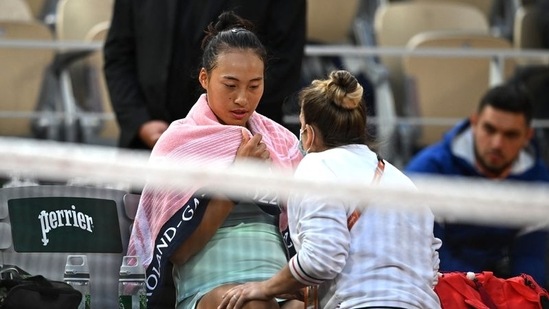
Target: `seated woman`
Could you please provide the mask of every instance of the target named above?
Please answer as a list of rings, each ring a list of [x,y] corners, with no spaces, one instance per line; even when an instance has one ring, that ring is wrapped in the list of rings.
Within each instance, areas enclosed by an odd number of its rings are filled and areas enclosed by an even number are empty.
[[[205,188],[195,187],[183,192],[171,189],[146,186],[143,191],[130,241],[129,254],[139,255],[147,268],[148,308],[157,308],[163,297],[163,284],[173,275],[176,292],[176,308],[217,308],[224,292],[239,283],[264,280],[271,277],[287,263],[287,253],[277,223],[277,213],[263,210],[252,199],[237,201],[226,196],[213,194]],[[295,135],[279,124],[255,112],[263,93],[266,51],[255,34],[250,31],[251,24],[230,11],[219,16],[219,21],[209,26],[203,44],[202,66],[198,79],[205,91],[184,119],[173,122],[156,144],[151,154],[151,162],[161,162],[167,159],[182,159],[185,163],[197,166],[227,168],[237,161],[256,160],[267,165],[266,170],[277,168],[293,171],[302,157],[298,149],[298,141]],[[275,298],[248,302],[247,308],[302,308],[303,304],[295,299],[279,303]],[[266,207],[279,211],[277,203],[273,202]]]
[[[412,205],[397,205],[374,198],[366,205],[355,199],[346,199],[328,194],[312,194],[294,193],[288,201],[288,222],[292,239],[297,251],[286,266],[272,278],[261,282],[247,283],[230,289],[225,295],[221,308],[243,308],[252,301],[271,298],[275,295],[292,292],[307,286],[318,286],[318,308],[440,308],[439,300],[433,289],[437,279],[439,260],[437,251],[442,243],[433,234],[434,216],[427,207]],[[333,71],[326,80],[316,80],[300,93],[301,144],[307,154],[300,163],[295,173],[297,179],[354,184],[372,184],[405,190],[416,190],[412,181],[396,168],[376,155],[366,144],[366,113],[362,97],[363,88],[348,71]]]

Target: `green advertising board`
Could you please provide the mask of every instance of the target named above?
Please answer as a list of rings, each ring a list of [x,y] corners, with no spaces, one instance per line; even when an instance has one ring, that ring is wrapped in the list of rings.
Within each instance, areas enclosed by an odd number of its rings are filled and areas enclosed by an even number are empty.
[[[116,202],[112,200],[93,198],[59,197],[41,197],[37,198],[20,198],[8,200],[9,217],[11,222],[14,250],[18,252],[77,252],[122,253],[122,247]]]

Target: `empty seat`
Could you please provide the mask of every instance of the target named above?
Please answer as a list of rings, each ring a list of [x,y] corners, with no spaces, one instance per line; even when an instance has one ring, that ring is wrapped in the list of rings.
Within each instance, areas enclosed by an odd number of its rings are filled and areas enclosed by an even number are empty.
[[[86,0],[60,0],[57,6],[56,34],[56,38],[60,40],[73,40],[82,41],[92,28],[96,25],[102,22],[111,20],[114,1],[112,0],[96,0],[92,1]]]
[[[119,128],[112,107],[103,69],[103,50],[101,49],[94,52],[82,61],[80,69],[82,80],[85,84],[82,90],[85,90],[80,97],[81,104],[84,108],[81,113],[80,122],[83,128],[83,142],[93,144],[116,145],[119,135]],[[110,25],[110,21],[105,21],[94,26],[85,37],[85,41],[90,42],[104,42],[106,38]]]
[[[443,118],[458,119],[467,117],[473,113],[483,94],[493,85],[506,79],[512,75],[515,63],[512,59],[505,61],[502,76],[498,76],[494,66],[498,63],[488,57],[465,57],[457,56],[447,57],[425,56],[415,56],[411,55],[404,57],[403,62],[404,73],[407,80],[407,87],[416,116],[427,118]],[[511,44],[508,40],[485,34],[459,33],[452,32],[432,32],[415,35],[406,46],[411,49],[432,48],[461,48],[465,50],[482,49],[511,49]],[[452,124],[444,126],[436,125],[421,125],[420,133],[415,142],[415,146],[420,148],[438,141],[444,133]]]
[[[64,111],[66,116],[64,130],[66,133],[64,138],[68,141],[73,142],[81,141],[78,134],[80,129],[78,121],[79,111],[94,112],[94,110],[85,105],[86,95],[90,90],[86,80],[87,76],[85,72],[87,63],[82,60],[91,54],[93,50],[60,50],[56,55],[55,66],[51,69],[54,74],[50,77],[55,80],[53,83],[57,84],[58,89],[51,90],[59,93]],[[84,0],[60,0],[57,5],[55,29],[55,39],[60,40],[77,41],[84,42],[87,35],[95,25],[111,20],[114,0],[96,0],[92,1]]]
[[[362,82],[371,83],[372,91],[365,91],[365,98],[369,112],[373,112],[379,120],[371,132],[375,132],[376,139],[383,141],[376,150],[386,158],[391,159],[395,152],[390,149],[396,120],[392,95],[385,72],[381,66],[375,61],[375,57],[350,57],[345,55],[337,57],[313,57],[309,56],[304,59],[303,74],[305,80],[319,78],[334,69],[345,69],[354,74]],[[360,32],[366,31],[364,19],[361,15],[361,2],[356,0],[348,0],[341,2],[330,0],[309,0],[307,10],[307,38],[309,42],[321,44],[353,45],[367,45],[367,41],[371,41],[370,33]],[[365,83],[363,86],[368,87]]]
[[[42,17],[43,10],[45,5],[48,0],[25,0],[27,3],[29,7],[34,18],[40,20]]]
[[[34,18],[31,9],[28,4],[25,0],[0,0],[0,21],[32,21]]]
[[[385,47],[404,47],[413,36],[419,33],[427,31],[444,31],[448,30],[463,31],[471,31],[489,33],[489,23],[484,14],[476,7],[463,3],[448,1],[402,1],[388,4],[380,7],[374,17],[374,30],[378,46]],[[388,68],[393,89],[397,111],[398,115],[406,115],[406,111],[401,64],[401,56],[380,56],[381,62]]]
[[[46,48],[0,48],[0,95],[0,136],[33,137],[31,126],[31,119],[36,109],[44,72],[53,60],[54,50]],[[16,21],[0,21],[0,39],[52,41],[52,34],[46,26],[38,22],[32,21],[28,22]],[[44,127],[48,128],[49,134],[55,135],[55,129],[59,121],[53,117],[42,117]]]
[[[495,2],[495,0],[447,0],[449,1],[468,4],[478,8],[485,16],[487,20],[490,20],[494,6]],[[413,0],[416,1],[440,1],[438,0]]]
[[[357,12],[359,4],[359,0],[348,0],[341,2],[330,0],[309,0],[307,8],[307,39],[312,42],[331,43],[338,43],[345,42],[350,37],[352,24]]]

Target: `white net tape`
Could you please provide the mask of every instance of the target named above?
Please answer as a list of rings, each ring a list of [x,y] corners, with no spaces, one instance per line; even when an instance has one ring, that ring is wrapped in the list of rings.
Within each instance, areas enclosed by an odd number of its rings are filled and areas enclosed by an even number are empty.
[[[328,192],[339,198],[349,198],[363,201],[365,206],[371,200],[386,202],[406,207],[420,204],[429,206],[436,215],[447,220],[502,225],[530,226],[535,227],[549,225],[549,186],[545,184],[531,183],[486,181],[470,178],[452,178],[428,176],[412,178],[419,190],[413,191],[391,188],[372,187],[367,184],[344,184],[333,182],[294,180],[291,175],[269,171],[264,166],[250,165],[240,165],[235,169],[221,169],[214,166],[208,168],[193,166],[181,161],[173,162],[168,161],[156,164],[148,163],[148,153],[123,150],[107,147],[7,138],[0,138],[0,174],[6,176],[14,176],[49,179],[69,182],[76,179],[92,184],[109,186],[122,184],[139,187],[146,184],[161,187],[168,186],[183,190],[191,185],[212,188],[217,192],[236,195],[243,194],[252,190],[267,190],[278,193],[282,197],[286,197],[292,192],[305,192],[324,195]]]

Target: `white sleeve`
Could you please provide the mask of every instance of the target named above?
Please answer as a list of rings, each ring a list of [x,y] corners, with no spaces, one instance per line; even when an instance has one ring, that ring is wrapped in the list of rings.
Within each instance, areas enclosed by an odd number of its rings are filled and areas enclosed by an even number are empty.
[[[293,195],[289,200],[288,215],[294,217],[290,220],[295,223],[295,228],[292,232],[292,238],[295,238],[300,245],[297,254],[289,261],[289,267],[292,274],[298,281],[308,285],[318,284],[326,280],[333,279],[341,272],[347,261],[350,245],[350,233],[347,226],[347,215],[343,201],[326,195]],[[301,165],[301,171],[296,171],[296,178],[300,174],[308,177],[325,178],[327,175],[318,175],[323,173],[316,163],[314,172],[304,170],[305,166]]]

